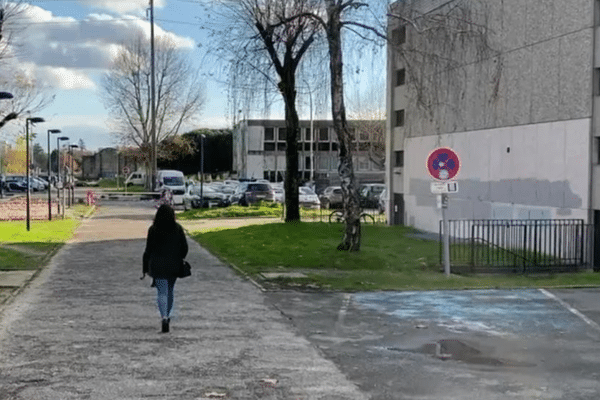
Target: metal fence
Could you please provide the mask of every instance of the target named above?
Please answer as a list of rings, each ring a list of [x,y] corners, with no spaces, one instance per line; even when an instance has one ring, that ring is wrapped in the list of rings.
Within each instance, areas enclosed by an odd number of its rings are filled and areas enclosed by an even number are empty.
[[[450,243],[450,261],[453,272],[552,272],[573,271],[593,267],[594,226],[586,224],[582,219],[546,219],[542,220],[448,220]],[[443,225],[440,221],[440,263],[442,260],[442,239]]]

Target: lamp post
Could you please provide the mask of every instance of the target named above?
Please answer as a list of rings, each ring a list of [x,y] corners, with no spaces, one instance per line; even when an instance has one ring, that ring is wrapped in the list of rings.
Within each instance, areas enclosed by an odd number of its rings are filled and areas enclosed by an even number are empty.
[[[73,167],[74,169],[73,155],[73,149],[80,147],[76,144],[71,144],[70,146],[69,144],[71,159],[71,196],[69,204],[71,207],[74,203],[74,192],[75,188],[74,179],[74,174]]]
[[[57,191],[57,195],[59,207],[58,213],[60,213],[60,193],[62,188],[61,169],[61,162],[60,141],[64,141],[69,140],[69,137],[64,136],[62,137],[57,137],[57,180],[56,185]],[[64,201],[64,195],[63,197],[63,203]],[[63,208],[63,214],[64,212],[64,206]]]
[[[200,198],[201,205],[204,209],[203,187],[204,175],[204,144],[205,134],[201,134],[201,187],[200,194],[201,200]]]
[[[308,82],[303,78],[305,84],[307,85],[309,94],[310,114],[310,155],[309,159],[310,163],[310,174],[309,179],[312,183],[314,180],[314,147],[313,149],[314,143],[314,129],[313,110],[312,91],[310,86]]]
[[[61,131],[57,129],[49,129],[47,132],[48,157],[48,210],[49,214],[48,219],[50,221],[52,220],[51,205],[51,166],[50,157],[51,153],[50,142],[50,134],[56,134],[61,133]]]
[[[27,186],[26,205],[26,227],[28,232],[30,229],[30,173],[30,169],[29,130],[29,125],[32,124],[45,122],[44,118],[36,117],[31,117],[26,119],[26,182]]]
[[[4,151],[4,145],[2,144],[0,156],[0,198],[4,198],[4,186],[3,173]],[[6,92],[0,92],[0,99],[12,99],[13,97],[14,96],[10,93]]]

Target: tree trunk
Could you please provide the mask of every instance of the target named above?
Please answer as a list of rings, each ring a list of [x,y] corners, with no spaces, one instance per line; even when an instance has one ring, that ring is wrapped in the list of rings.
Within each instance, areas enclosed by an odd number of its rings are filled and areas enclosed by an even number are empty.
[[[330,57],[331,91],[333,124],[339,141],[339,160],[338,173],[340,177],[343,196],[343,209],[345,224],[344,238],[337,248],[338,250],[355,251],[360,250],[361,237],[360,210],[359,198],[353,169],[352,148],[354,141],[354,134],[348,130],[345,111],[343,87],[343,67],[341,29],[341,5],[335,4],[336,0],[327,0],[327,6],[328,24],[327,33]]]
[[[299,119],[296,107],[295,75],[293,70],[285,71],[284,79],[279,84],[279,88],[285,101],[286,115],[286,174],[284,184],[286,213],[285,218],[285,222],[296,222],[300,221],[298,182],[298,151]]]

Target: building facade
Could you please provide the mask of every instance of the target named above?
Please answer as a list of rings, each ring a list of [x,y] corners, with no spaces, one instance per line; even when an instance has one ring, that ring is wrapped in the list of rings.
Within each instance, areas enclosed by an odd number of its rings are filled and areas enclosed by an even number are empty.
[[[286,142],[285,120],[244,120],[234,129],[233,142],[233,167],[239,178],[267,179],[271,182],[282,182],[285,177],[286,160],[285,156]],[[333,126],[333,122],[329,120],[318,120],[312,121],[312,136],[311,132],[311,121],[304,120],[300,122],[300,136],[299,171],[302,181],[315,181],[318,187],[340,184],[337,170],[338,164],[338,141]],[[375,183],[384,181],[383,159],[379,160],[372,152],[372,142],[376,139],[374,134],[363,130],[355,135],[357,139],[354,150],[354,162],[355,174],[359,183]]]
[[[82,156],[81,173],[81,179],[87,179],[114,178],[118,175],[123,175],[123,168],[127,167],[130,172],[136,171],[143,166],[138,163],[131,157],[127,156],[115,148],[104,148],[91,155]]]
[[[524,0],[514,1],[478,0],[403,0],[392,5],[389,19],[387,125],[386,154],[386,183],[389,193],[388,222],[398,224],[406,224],[429,231],[437,231],[442,211],[436,207],[436,195],[431,194],[426,159],[436,147],[450,147],[460,156],[461,168],[458,176],[459,192],[449,195],[448,219],[583,219],[588,223],[600,221],[600,58],[599,1],[575,0]]]

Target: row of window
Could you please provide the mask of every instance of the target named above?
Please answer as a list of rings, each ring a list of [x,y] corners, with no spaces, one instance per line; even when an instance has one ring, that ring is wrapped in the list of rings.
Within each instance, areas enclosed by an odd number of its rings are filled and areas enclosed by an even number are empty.
[[[312,143],[312,150],[321,152],[338,151],[339,147],[339,143],[320,142],[318,143]],[[264,142],[263,147],[264,151],[286,151],[286,142]],[[359,142],[354,144],[352,151],[368,151],[370,146],[370,142]],[[299,151],[311,151],[311,143],[301,143],[299,147]]]
[[[282,142],[286,140],[286,128],[277,128],[277,140],[275,140],[276,137],[275,132],[275,128],[269,127],[264,129],[264,142],[273,142],[278,141]],[[315,141],[324,142],[330,142],[330,128],[319,128],[314,130],[316,136]],[[299,136],[298,141],[311,142],[310,128],[302,128],[300,138]],[[368,142],[370,138],[369,132],[360,132],[358,135],[358,141]],[[333,131],[331,137],[332,141],[337,141],[337,140]]]

